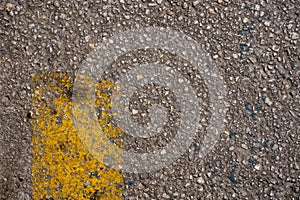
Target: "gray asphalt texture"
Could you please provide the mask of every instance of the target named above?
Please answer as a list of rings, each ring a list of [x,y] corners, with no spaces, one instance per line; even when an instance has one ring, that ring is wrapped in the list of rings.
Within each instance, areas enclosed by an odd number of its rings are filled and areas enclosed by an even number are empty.
[[[88,54],[104,39],[118,32],[141,26],[158,26],[169,27],[187,34],[204,46],[216,63],[225,80],[228,91],[227,95],[229,105],[226,116],[226,129],[214,149],[200,162],[196,155],[201,147],[197,140],[190,150],[171,166],[154,173],[144,174],[125,174],[124,186],[125,188],[124,199],[300,199],[300,148],[299,144],[300,120],[300,2],[296,0],[266,0],[240,1],[228,0],[206,1],[202,0],[190,1],[159,0],[155,1],[126,0],[114,1],[109,0],[93,1],[49,1],[45,2],[20,0],[18,1],[0,1],[0,54],[1,58],[0,75],[0,199],[30,199],[31,194],[30,171],[30,160],[31,132],[30,126],[31,98],[30,79],[34,74],[55,71],[68,71],[74,73]],[[136,143],[147,148],[147,144]]]

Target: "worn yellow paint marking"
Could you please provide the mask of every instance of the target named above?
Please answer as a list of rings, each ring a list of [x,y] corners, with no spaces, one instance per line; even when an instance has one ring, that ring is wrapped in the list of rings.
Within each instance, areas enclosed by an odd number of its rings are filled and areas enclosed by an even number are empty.
[[[101,162],[101,158],[95,159],[82,143],[83,138],[79,138],[72,121],[72,104],[71,97],[73,85],[73,81],[68,73],[51,73],[43,76],[36,76],[32,79],[34,83],[32,103],[34,109],[32,126],[34,131],[32,138],[33,147],[32,152],[33,156],[32,161],[32,185],[33,199],[117,199],[121,199],[121,195],[123,191],[123,186],[122,171],[107,167]],[[101,83],[96,84],[96,106],[103,111],[99,117],[100,128],[108,138],[112,138],[119,147],[121,147],[121,142],[120,138],[123,134],[123,129],[113,126],[110,122],[112,116],[107,112],[111,105],[110,101],[111,96],[108,92],[113,90],[114,84],[109,81],[102,80]]]

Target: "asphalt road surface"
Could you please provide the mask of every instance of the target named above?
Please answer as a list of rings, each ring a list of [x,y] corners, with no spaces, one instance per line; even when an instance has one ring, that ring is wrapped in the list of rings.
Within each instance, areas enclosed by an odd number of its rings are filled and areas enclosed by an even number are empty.
[[[138,65],[155,61],[182,71],[184,77],[192,77],[191,81],[201,103],[201,128],[197,131],[198,135],[188,149],[177,159],[169,165],[158,170],[144,173],[114,172],[103,172],[108,177],[89,172],[89,178],[100,181],[102,185],[117,184],[117,191],[105,189],[101,193],[96,187],[98,182],[78,182],[85,190],[89,184],[95,184],[93,191],[77,199],[108,199],[112,198],[100,196],[110,192],[115,198],[132,199],[300,199],[300,20],[300,0],[199,0],[191,1],[156,0],[44,1],[5,1],[0,2],[0,148],[0,199],[59,199],[70,198],[80,189],[63,190],[72,187],[67,179],[59,179],[58,174],[41,179],[37,179],[45,165],[50,172],[62,166],[66,161],[46,164],[36,156],[43,150],[35,147],[45,148],[44,140],[39,138],[33,125],[35,121],[44,122],[41,109],[37,116],[36,111],[50,102],[57,107],[71,101],[72,90],[66,91],[59,101],[49,100],[56,95],[47,95],[37,104],[33,102],[37,89],[34,85],[36,75],[45,76],[55,72],[68,73],[57,78],[39,80],[40,92],[59,88],[65,77],[73,87],[75,74],[89,54],[110,37],[123,31],[145,27],[164,27],[184,34],[198,42],[213,61],[223,79],[226,90],[226,109],[224,127],[212,149],[203,159],[199,152],[204,148],[201,143],[209,123],[211,112],[208,87],[203,77],[197,78],[197,71],[192,70],[191,61],[188,57],[179,57],[175,53],[159,49],[139,49],[128,52],[115,60],[108,70],[107,77],[116,77],[127,74],[133,64]],[[140,92],[154,104],[163,102],[172,123],[167,123],[162,134],[149,139],[134,138],[125,133],[122,139],[124,148],[129,151],[144,152],[163,147],[175,137],[180,103],[173,96],[176,92],[150,84]],[[134,117],[140,110],[144,109],[137,93],[131,97],[131,110],[134,122],[145,123],[143,115]],[[42,184],[57,175],[58,187],[51,190]],[[97,164],[79,165],[71,170],[81,169],[85,170],[89,167],[102,168]],[[42,156],[52,159],[54,155],[50,147]],[[72,135],[72,130],[60,129],[62,134]],[[56,118],[56,124],[67,122],[60,118]],[[46,131],[40,137],[45,137],[50,134]],[[166,91],[171,96],[160,95]],[[105,182],[109,177],[113,177],[111,181]],[[55,197],[53,193],[63,193]],[[71,111],[63,110],[65,115]],[[158,97],[150,99],[152,94]],[[60,176],[73,177],[67,174]],[[45,111],[44,115],[52,115]],[[197,124],[189,124],[193,128]],[[109,135],[114,129],[109,129]],[[138,80],[143,78],[138,75]]]

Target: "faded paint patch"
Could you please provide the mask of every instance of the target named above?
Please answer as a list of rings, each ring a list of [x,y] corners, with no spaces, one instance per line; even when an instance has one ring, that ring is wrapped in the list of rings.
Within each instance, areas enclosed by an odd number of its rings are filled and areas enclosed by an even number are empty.
[[[107,167],[101,161],[104,157],[106,152],[102,152],[102,158],[94,158],[91,153],[87,151],[76,131],[72,119],[73,115],[72,110],[72,101],[71,101],[73,82],[70,74],[66,73],[52,73],[41,76],[32,77],[34,82],[32,104],[34,109],[32,126],[34,131],[32,138],[33,149],[32,150],[33,157],[32,168],[32,183],[33,199],[120,199],[123,191],[123,176],[121,171]],[[115,141],[115,145],[121,146],[121,136],[124,134],[122,129],[111,124],[112,115],[107,112],[111,105],[110,101],[114,83],[102,79],[101,83],[96,84],[96,110],[101,111],[97,113],[101,129],[109,139]],[[104,140],[100,145],[105,145]],[[121,159],[118,155],[115,159]]]

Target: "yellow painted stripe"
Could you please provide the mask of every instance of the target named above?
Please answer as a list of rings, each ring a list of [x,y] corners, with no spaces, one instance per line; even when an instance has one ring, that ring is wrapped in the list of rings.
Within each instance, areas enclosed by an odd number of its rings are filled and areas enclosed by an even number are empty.
[[[72,103],[71,98],[73,83],[69,73],[51,73],[43,76],[36,76],[32,79],[34,80],[32,104],[34,109],[32,126],[34,131],[32,138],[33,147],[32,151],[33,155],[32,162],[32,185],[33,199],[121,199],[121,195],[123,191],[123,177],[121,171],[112,168],[106,167],[99,158],[95,159],[90,152],[87,151],[76,131],[72,121]],[[99,118],[100,127],[107,137],[115,140],[118,146],[121,146],[120,136],[124,135],[121,128],[113,126],[110,122],[111,116],[107,111],[110,107],[111,92],[115,86],[111,81],[102,80],[100,84],[96,84],[96,107],[102,108],[102,112]]]

